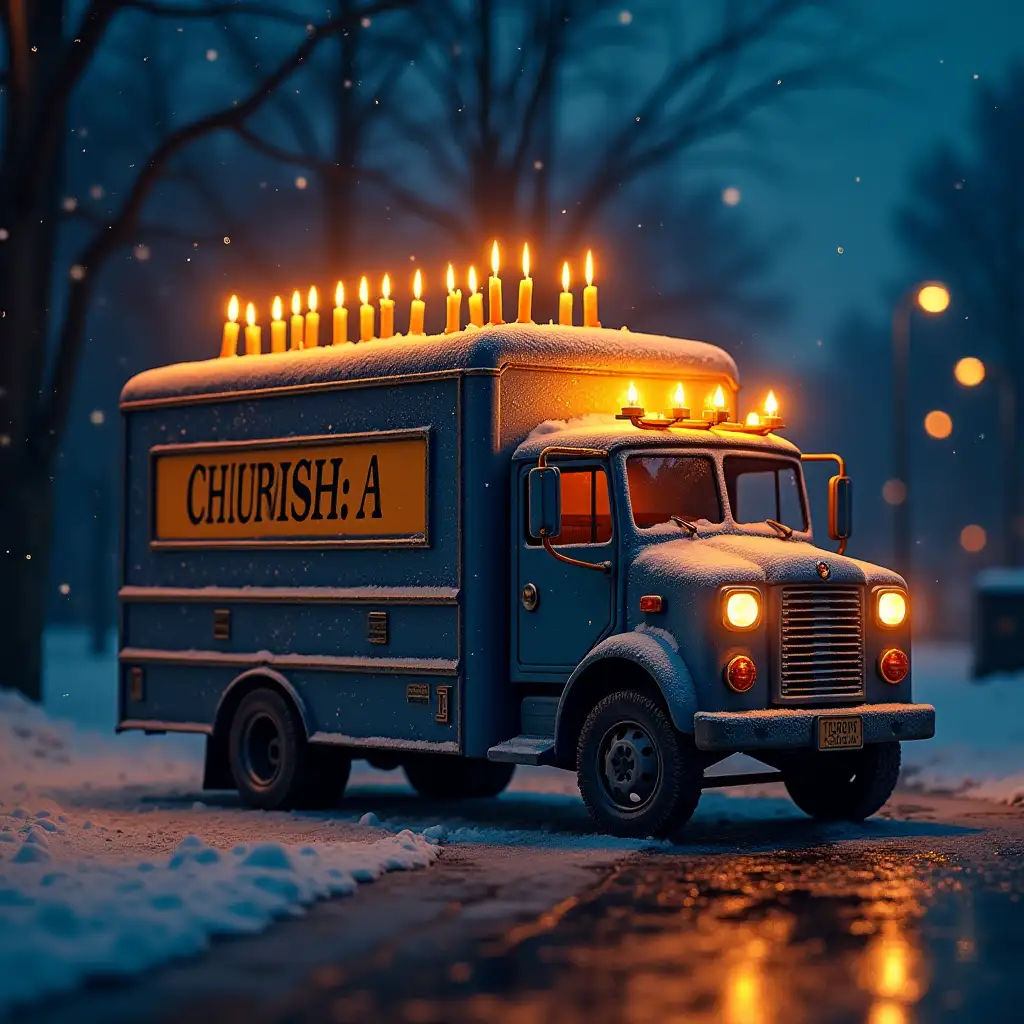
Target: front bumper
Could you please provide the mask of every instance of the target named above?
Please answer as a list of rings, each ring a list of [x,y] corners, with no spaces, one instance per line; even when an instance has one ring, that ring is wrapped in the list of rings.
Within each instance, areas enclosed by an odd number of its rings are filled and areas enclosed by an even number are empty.
[[[694,740],[698,749],[710,751],[735,751],[816,747],[816,721],[823,716],[859,715],[863,723],[863,740],[865,744],[931,738],[934,734],[935,708],[927,704],[866,704],[844,707],[805,709],[782,708],[739,712],[697,712],[694,716]]]

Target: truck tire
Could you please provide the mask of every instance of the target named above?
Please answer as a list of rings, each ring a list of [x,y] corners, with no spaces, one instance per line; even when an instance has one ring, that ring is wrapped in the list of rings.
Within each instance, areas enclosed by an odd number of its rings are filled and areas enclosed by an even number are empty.
[[[495,797],[504,791],[513,776],[515,765],[474,758],[473,759],[442,755],[424,755],[406,761],[403,767],[408,781],[420,796],[436,799],[474,799]]]
[[[692,742],[676,731],[664,710],[650,698],[636,691],[625,691],[607,696],[592,709],[582,728],[577,749],[577,773],[579,789],[590,814],[605,832],[622,837],[669,837],[692,817],[700,797],[704,769]]]
[[[785,771],[785,785],[794,803],[809,816],[821,820],[840,820],[861,821],[879,811],[891,796],[900,775],[901,753],[899,741],[867,745],[861,750],[844,753],[814,753],[801,759]]]
[[[349,778],[351,760],[346,753],[328,747],[311,746],[307,741],[301,721],[294,707],[277,690],[261,686],[243,697],[232,719],[228,744],[229,765],[238,792],[246,806],[268,810],[331,807],[339,801]]]

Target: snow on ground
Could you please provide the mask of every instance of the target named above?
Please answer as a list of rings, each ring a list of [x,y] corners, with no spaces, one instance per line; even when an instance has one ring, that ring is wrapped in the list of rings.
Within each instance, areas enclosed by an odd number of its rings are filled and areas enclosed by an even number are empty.
[[[357,762],[343,810],[325,815],[243,811],[232,796],[201,793],[202,737],[114,735],[116,663],[113,648],[100,657],[89,657],[81,632],[53,631],[48,635],[44,708],[0,690],[0,1008],[72,986],[88,976],[136,971],[201,949],[216,935],[252,932],[321,898],[344,893],[388,870],[425,866],[438,855],[438,842],[608,851],[609,856],[664,845],[597,835],[579,799],[573,775],[553,769],[520,769],[503,798],[466,805],[430,805],[416,799],[400,771],[379,772]],[[904,744],[905,782],[924,788],[1012,801],[1024,799],[1024,674],[972,683],[967,647],[952,644],[915,646],[915,697],[937,707],[937,735],[933,741]],[[704,794],[689,833],[699,845],[702,825],[791,817],[796,813],[778,785]]]

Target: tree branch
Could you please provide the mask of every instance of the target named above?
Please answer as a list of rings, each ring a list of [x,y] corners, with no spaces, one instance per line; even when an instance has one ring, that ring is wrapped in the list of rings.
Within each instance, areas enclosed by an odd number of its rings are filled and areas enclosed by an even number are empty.
[[[102,265],[111,254],[129,241],[136,228],[142,208],[151,190],[171,160],[181,151],[199,139],[216,132],[235,128],[263,107],[278,87],[301,66],[323,40],[343,31],[360,18],[407,6],[412,0],[374,0],[348,18],[315,26],[308,31],[305,39],[276,69],[242,100],[173,131],[152,152],[131,186],[117,216],[83,248],[77,262],[84,270],[83,275],[70,283],[65,314],[59,336],[51,381],[40,416],[38,436],[55,445],[65,423],[72,393],[83,332],[94,281]]]
[[[217,3],[209,2],[198,5],[191,5],[164,3],[159,0],[124,0],[124,8],[138,10],[157,17],[180,18],[201,18],[248,16],[262,17],[280,22],[304,27],[310,25],[310,18],[296,11],[255,0],[229,0]]]

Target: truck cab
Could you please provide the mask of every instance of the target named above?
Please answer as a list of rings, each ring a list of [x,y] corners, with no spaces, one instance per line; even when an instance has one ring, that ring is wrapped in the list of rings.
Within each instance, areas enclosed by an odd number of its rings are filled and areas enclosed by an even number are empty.
[[[606,330],[515,324],[432,337],[404,338],[163,368],[132,379],[121,396],[126,422],[125,570],[121,641],[121,728],[206,733],[208,785],[235,785],[247,803],[264,808],[331,803],[341,794],[353,757],[404,770],[418,792],[437,797],[492,797],[507,785],[516,764],[551,765],[576,772],[582,797],[601,828],[621,836],[671,835],[686,822],[707,786],[779,779],[802,809],[814,817],[860,819],[878,811],[898,782],[901,742],[933,735],[935,709],[911,700],[909,593],[899,574],[845,554],[851,530],[850,482],[840,455],[801,452],[785,437],[775,401],[741,415],[737,366],[726,353],[706,343]],[[803,467],[816,460],[836,463],[828,485],[828,547],[815,544]],[[708,776],[707,769],[736,752],[753,756],[771,771]],[[682,407],[684,392],[705,405],[697,417]]]

